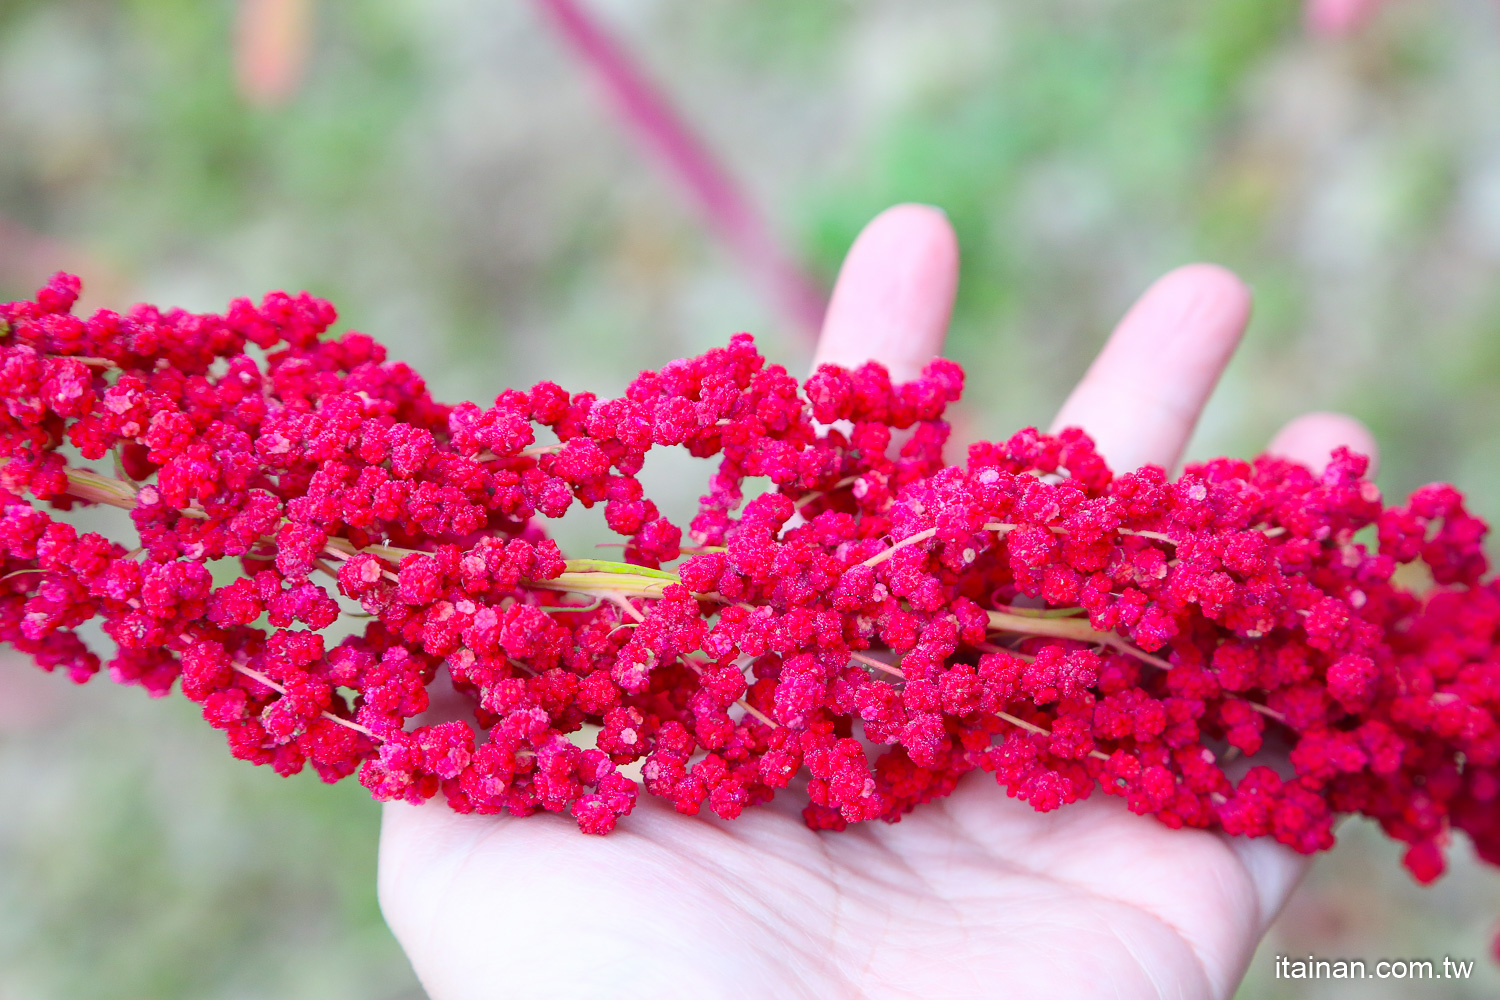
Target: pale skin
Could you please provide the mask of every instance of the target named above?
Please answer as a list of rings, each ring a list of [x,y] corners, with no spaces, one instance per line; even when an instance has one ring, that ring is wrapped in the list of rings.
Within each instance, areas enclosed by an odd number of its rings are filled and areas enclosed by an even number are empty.
[[[380,856],[380,900],[387,920],[433,1000],[506,997],[1049,998],[1229,998],[1242,977],[1252,952],[1305,870],[1306,860],[1272,843],[1166,828],[1102,794],[1044,816],[1007,797],[989,775],[976,772],[946,799],[921,807],[897,824],[869,823],[842,833],[815,833],[803,827],[793,793],[726,823],[710,816],[686,817],[649,795],[609,837],[583,837],[568,816],[480,817],[455,815],[443,803],[385,806]],[[1083,426],[1116,470],[1152,463],[1173,467],[1249,316],[1249,293],[1238,279],[1218,267],[1192,264],[1162,277],[1134,306],[1060,411],[1053,427]],[[933,208],[903,204],[880,215],[865,229],[844,261],[816,358],[853,366],[873,357],[907,379],[942,348],[957,279],[958,247],[945,217]],[[1272,441],[1270,450],[1320,467],[1339,444],[1374,455],[1369,432],[1347,416],[1314,413],[1289,423]]]

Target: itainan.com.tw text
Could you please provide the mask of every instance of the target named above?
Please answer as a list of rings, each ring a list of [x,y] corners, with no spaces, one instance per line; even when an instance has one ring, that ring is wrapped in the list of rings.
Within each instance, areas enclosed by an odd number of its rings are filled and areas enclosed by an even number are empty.
[[[1353,979],[1402,980],[1469,979],[1473,972],[1475,960],[1456,960],[1446,957],[1439,959],[1324,959],[1309,955],[1304,958],[1277,956],[1275,960],[1275,977],[1279,979]]]

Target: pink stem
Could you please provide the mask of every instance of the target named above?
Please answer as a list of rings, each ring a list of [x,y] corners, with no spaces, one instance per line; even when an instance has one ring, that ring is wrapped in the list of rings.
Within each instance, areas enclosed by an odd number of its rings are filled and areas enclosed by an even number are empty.
[[[31,282],[44,282],[51,273],[60,270],[91,275],[91,285],[96,295],[101,289],[121,293],[127,285],[121,275],[80,247],[50,237],[0,215],[0,282],[20,284]]]
[[[576,0],[535,0],[557,26],[567,41],[599,76],[622,117],[685,190],[708,224],[765,286],[788,321],[810,336],[815,336],[821,324],[826,296],[790,255],[781,248],[754,204],[701,140],[695,134],[664,93],[652,84],[618,40],[610,36]]]

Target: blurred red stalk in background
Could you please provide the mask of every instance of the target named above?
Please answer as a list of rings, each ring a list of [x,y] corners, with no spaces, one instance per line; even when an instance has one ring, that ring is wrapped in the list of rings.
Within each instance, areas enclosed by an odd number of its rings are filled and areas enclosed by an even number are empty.
[[[39,277],[61,270],[80,271],[92,275],[89,300],[102,302],[129,296],[130,283],[117,266],[102,259],[79,245],[44,234],[4,216],[0,216],[0,287],[27,287],[38,282]]]
[[[1361,27],[1372,15],[1382,0],[1308,0],[1305,10],[1305,17],[1308,29],[1315,34],[1327,37],[1336,37],[1346,35]]]
[[[569,44],[601,80],[623,121],[666,169],[680,189],[712,229],[751,272],[770,297],[785,321],[809,337],[815,336],[822,322],[825,294],[778,241],[758,207],[676,109],[666,94],[652,83],[619,40],[611,36],[588,12],[585,5],[571,0],[535,0]]]
[[[313,15],[312,0],[240,0],[235,27],[234,54],[236,91],[248,104],[263,108],[281,107],[294,96],[304,77],[309,56]]]

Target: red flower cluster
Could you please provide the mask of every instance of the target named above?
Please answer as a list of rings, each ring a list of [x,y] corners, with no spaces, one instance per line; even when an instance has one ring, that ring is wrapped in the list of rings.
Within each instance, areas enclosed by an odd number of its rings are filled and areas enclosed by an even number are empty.
[[[176,679],[239,756],[290,775],[310,763],[326,781],[354,773],[380,800],[443,797],[460,812],[571,812],[585,832],[607,833],[635,802],[634,765],[650,793],[728,818],[804,778],[807,823],[821,829],[898,818],[980,768],[1039,811],[1103,791],[1168,824],[1274,838],[1304,853],[1330,847],[1335,814],[1362,812],[1410,847],[1406,864],[1420,880],[1438,876],[1451,829],[1466,830],[1483,858],[1500,864],[1500,584],[1482,581],[1484,528],[1450,486],[1425,487],[1404,506],[1384,507],[1360,457],[1342,452],[1322,475],[1276,458],[1196,464],[1173,482],[1155,467],[1113,476],[1080,431],[972,446],[965,466],[944,465],[944,410],[963,387],[958,366],[938,359],[917,382],[893,386],[882,367],[823,368],[804,384],[763,361],[748,338],[639,376],[619,400],[565,392],[551,382],[502,393],[489,408],[435,404],[418,376],[359,333],[324,337],[335,315],[326,302],[278,293],[214,316],[151,309],[73,317],[78,280],[59,275],[32,301],[0,306],[0,478],[0,637],[82,682],[101,665],[74,630],[96,618],[116,645],[110,675],[162,696]],[[719,462],[686,546],[637,481],[647,451],[673,445]],[[575,504],[602,505],[607,526],[626,538],[624,562],[564,558],[539,525]],[[130,510],[139,543],[82,533],[45,511],[98,502]],[[445,665],[469,719],[409,727]],[[749,477],[768,477],[775,489],[744,499]]]

